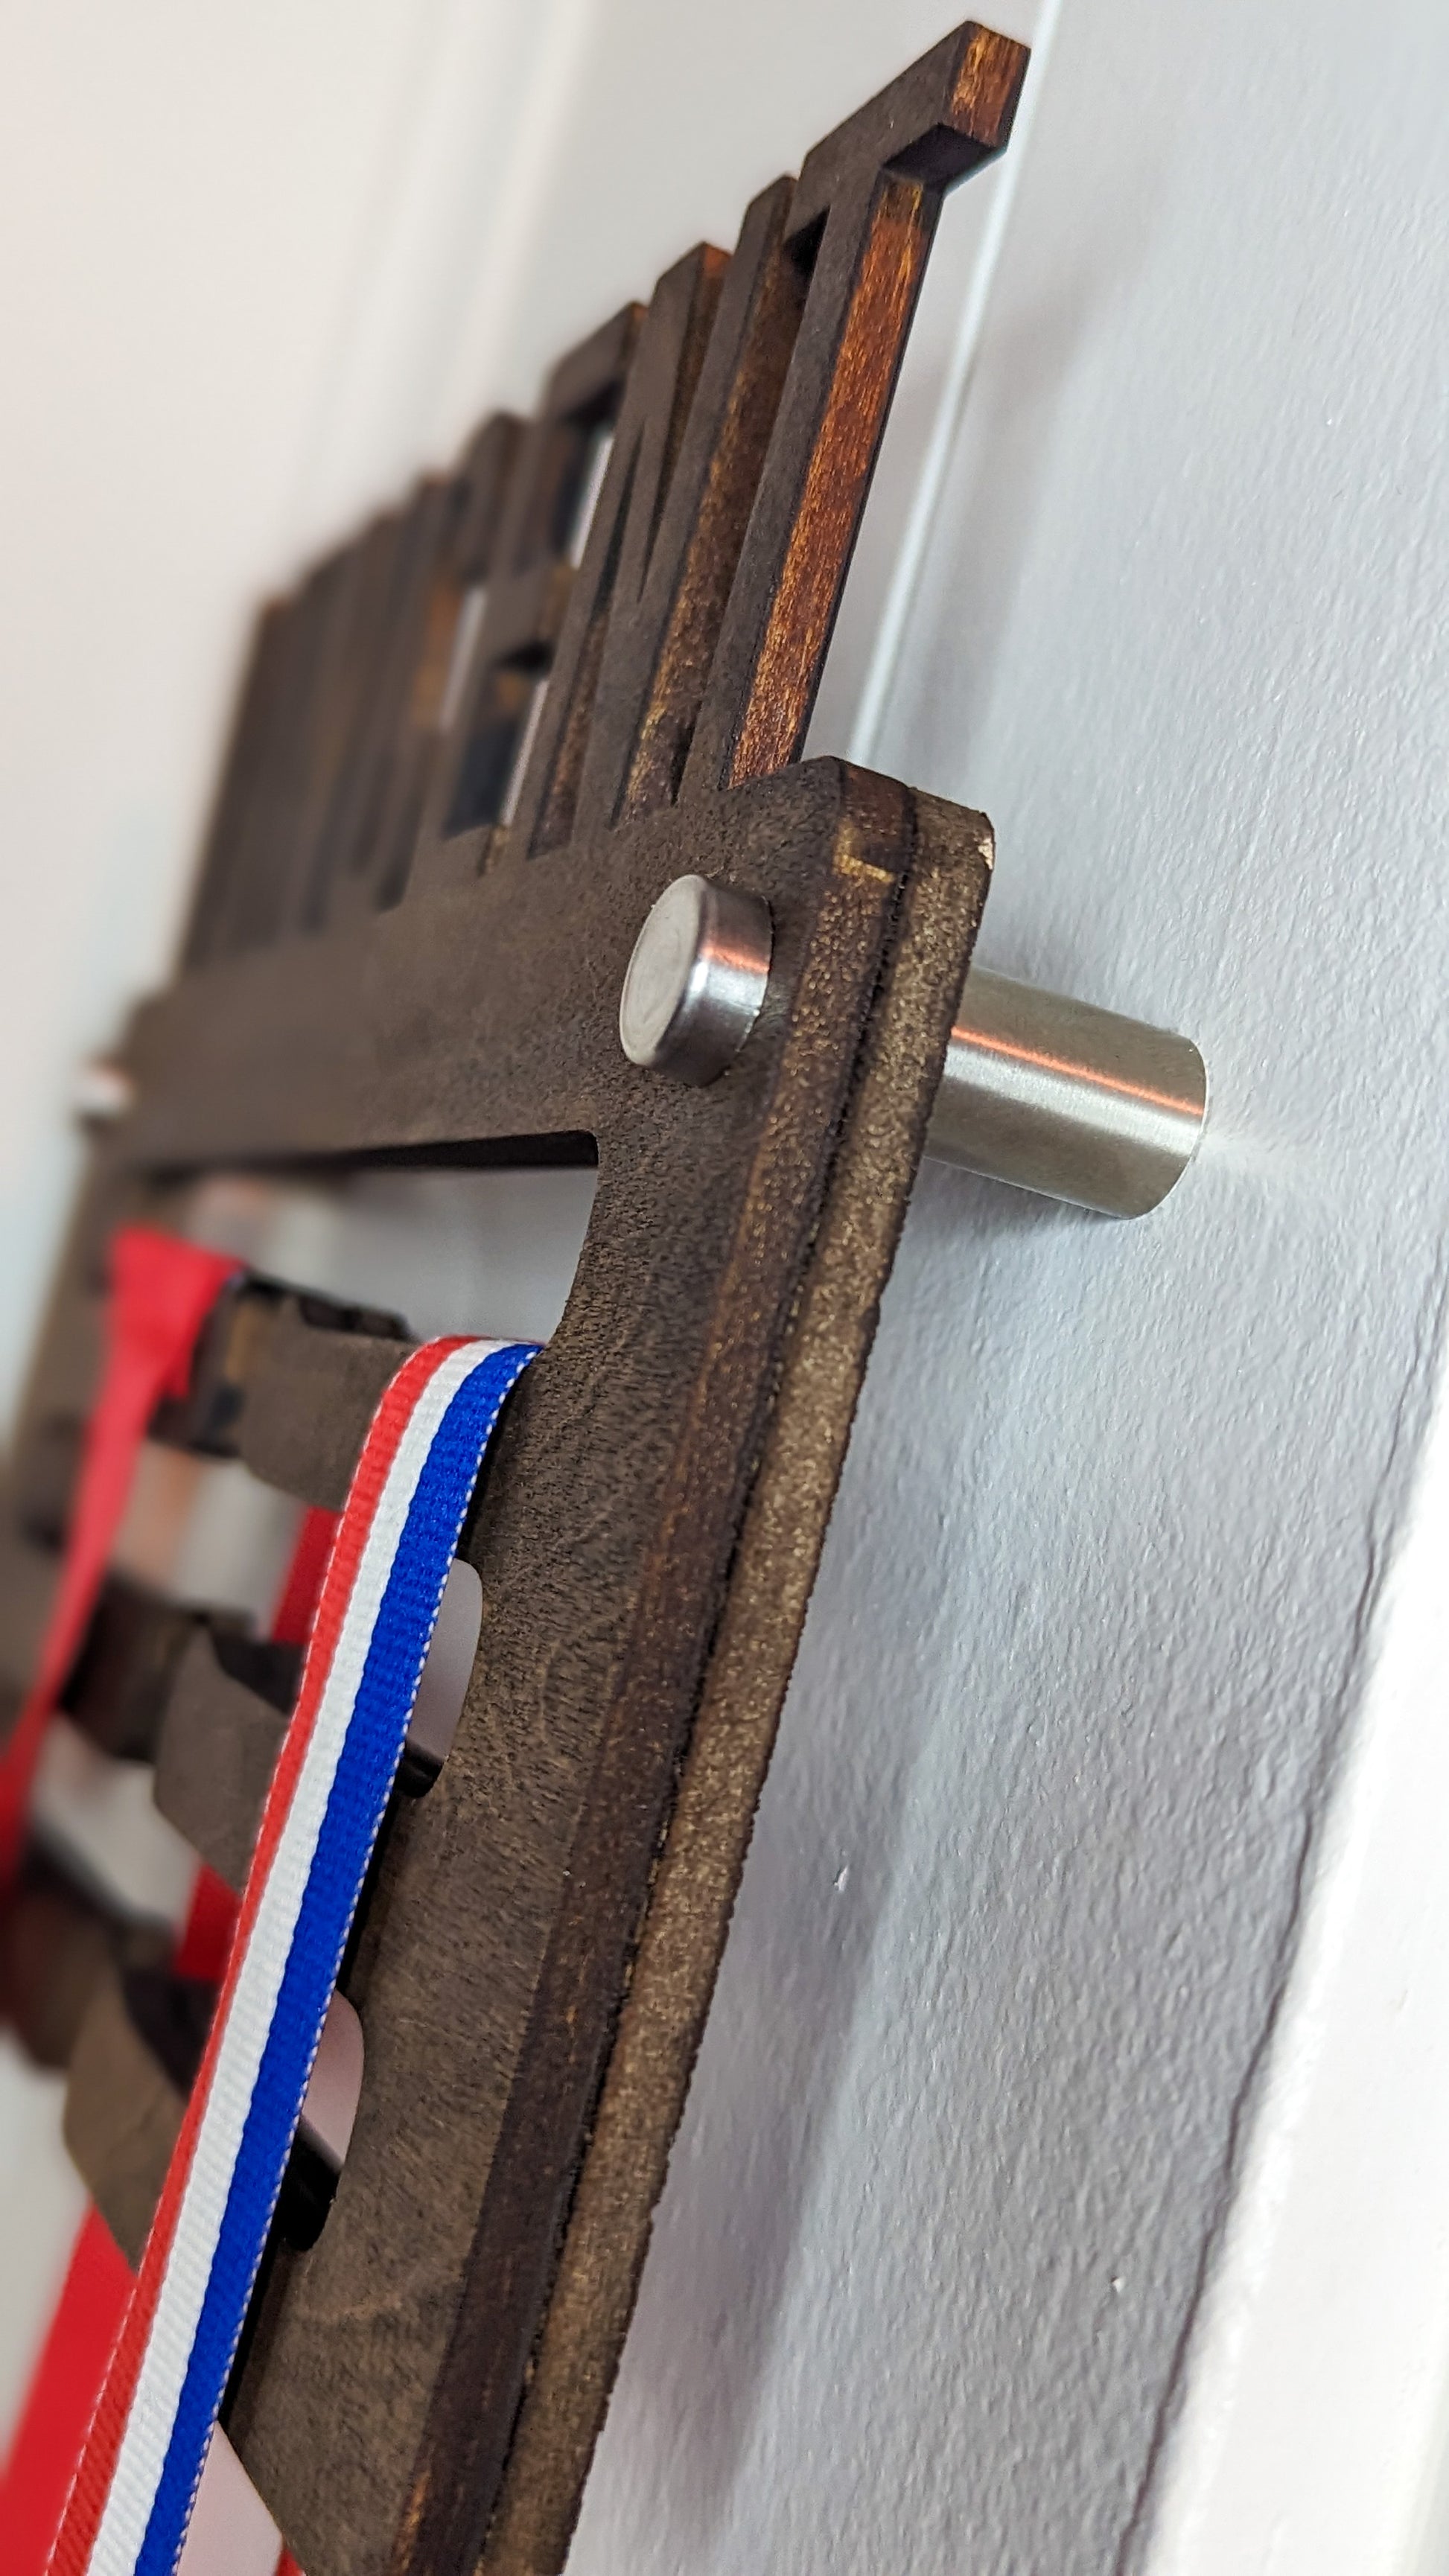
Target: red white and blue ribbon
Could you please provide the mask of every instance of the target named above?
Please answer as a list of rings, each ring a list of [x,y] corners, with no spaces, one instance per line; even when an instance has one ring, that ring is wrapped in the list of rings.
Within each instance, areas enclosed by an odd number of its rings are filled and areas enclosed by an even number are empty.
[[[52,2559],[52,2576],[174,2576],[210,2437],[235,2356],[343,1949],[397,1770],[442,1591],[485,1450],[507,1396],[538,1346],[451,1339],[425,1345],[406,1361],[382,1398],[362,1452],[324,1581],[296,1705],[268,1799],[216,2018]]]

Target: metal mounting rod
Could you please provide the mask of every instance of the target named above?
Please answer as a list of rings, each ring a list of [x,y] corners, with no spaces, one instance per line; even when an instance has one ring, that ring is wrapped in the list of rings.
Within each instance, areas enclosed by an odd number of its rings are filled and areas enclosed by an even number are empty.
[[[1111,1215],[1133,1218],[1157,1206],[1184,1172],[1199,1142],[1206,1116],[1208,1079],[1202,1057],[1191,1039],[975,968],[967,975],[927,1136],[927,1153],[981,1174]]]
[[[974,968],[966,978],[927,1137],[927,1153],[975,1172],[1107,1214],[1137,1217],[1160,1203],[1191,1160],[1206,1121],[1207,1075],[1200,1052],[1187,1038]],[[767,986],[772,947],[771,914],[762,899],[696,876],[684,876],[665,889],[644,923],[626,971],[619,1017],[621,1043],[631,1062],[693,1084],[708,1084],[727,1068],[755,1024]]]

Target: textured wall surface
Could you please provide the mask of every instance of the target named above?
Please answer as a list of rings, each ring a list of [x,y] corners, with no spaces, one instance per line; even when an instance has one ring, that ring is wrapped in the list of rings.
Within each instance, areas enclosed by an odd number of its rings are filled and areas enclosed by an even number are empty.
[[[1404,1894],[1434,1878],[1435,1843],[1414,1765],[1446,1737],[1438,1569],[1449,1498],[1421,1469],[1443,1331],[1449,917],[1442,895],[1449,586],[1441,247],[1449,28],[1434,0],[1067,0],[1010,171],[963,191],[944,233],[815,738],[991,811],[999,831],[983,959],[1192,1031],[1208,1054],[1215,1111],[1205,1154],[1172,1202],[1134,1229],[1056,1210],[947,1172],[928,1172],[896,1272],[712,2020],[573,2559],[574,2576],[1418,2576],[1449,2311],[1449,1927]],[[51,726],[6,808],[7,932],[26,944],[36,1022],[18,1042],[5,1204],[35,1278],[60,1188],[52,1147],[66,1053],[151,971],[175,898],[240,594],[376,480],[463,428],[468,402],[529,397],[539,365],[704,229],[728,240],[745,194],[944,28],[925,0],[632,1],[558,10],[506,77],[528,109],[506,189],[469,198],[455,148],[480,16],[442,6],[417,40],[412,123],[387,127],[403,20],[378,4],[335,41],[353,83],[349,209],[316,308],[335,352],[287,429],[287,472],[238,513],[235,456],[226,561],[156,609],[187,688],[126,662],[116,622],[67,702],[58,650],[28,717],[24,631],[8,634],[23,727]],[[414,350],[414,414],[397,410],[414,281],[474,206],[476,254]],[[115,744],[149,743],[165,823],[123,846],[95,776],[114,777]],[[56,614],[67,636],[146,567],[65,548]],[[82,821],[56,820],[60,713],[91,715],[90,761],[60,778]],[[199,364],[222,367],[201,297],[187,309]]]
[[[1067,0],[894,675],[869,749],[884,768],[987,806],[1000,839],[983,959],[1194,1031],[1215,1078],[1214,1128],[1203,1161],[1157,1218],[1120,1230],[941,1172],[926,1175],[900,1260],[626,2366],[573,2557],[578,2576],[852,2568],[1095,2576],[1150,2555],[1145,2509],[1203,2279],[1245,2141],[1336,1757],[1359,1704],[1430,1398],[1445,1280],[1445,589],[1449,574],[1442,347],[1444,21],[1427,6],[1254,8]],[[1300,2570],[1398,2565],[1372,2463],[1360,2460],[1355,2529],[1299,2547],[1289,2462],[1246,2550],[1192,2564]]]

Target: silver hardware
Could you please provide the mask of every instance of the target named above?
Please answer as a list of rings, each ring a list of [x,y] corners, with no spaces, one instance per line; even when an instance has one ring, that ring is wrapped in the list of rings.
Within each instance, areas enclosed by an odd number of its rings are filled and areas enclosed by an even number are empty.
[[[974,968],[966,980],[927,1137],[927,1153],[981,1174],[1113,1216],[1136,1217],[1159,1205],[1186,1168],[1200,1140],[1207,1110],[1207,1076],[1202,1057],[1190,1039]]]
[[[966,979],[928,1132],[927,1153],[985,1176],[1114,1216],[1140,1216],[1160,1203],[1191,1161],[1205,1125],[1208,1084],[1203,1058],[1190,1039],[974,968]],[[624,979],[619,1035],[631,1062],[693,1084],[709,1084],[734,1060],[759,1015],[769,973],[772,923],[762,900],[693,875],[675,880],[657,900],[640,933]]]
[[[114,1123],[128,1114],[135,1101],[135,1083],[124,1067],[109,1059],[97,1058],[88,1061],[79,1068],[72,1081],[71,1104],[73,1115],[89,1124],[106,1125]]]
[[[727,1068],[755,1024],[766,990],[772,944],[769,907],[760,899],[693,874],[676,879],[655,902],[638,937],[624,979],[619,1015],[620,1043],[632,1063],[694,1085],[709,1084]]]

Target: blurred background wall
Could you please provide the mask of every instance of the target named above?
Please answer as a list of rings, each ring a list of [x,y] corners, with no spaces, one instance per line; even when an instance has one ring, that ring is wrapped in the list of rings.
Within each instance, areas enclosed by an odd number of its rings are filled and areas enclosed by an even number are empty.
[[[1443,898],[1448,557],[1442,294],[1449,31],[1436,0],[1389,0],[1369,27],[1347,0],[1013,4],[1003,22],[1039,44],[1026,121],[1009,161],[949,209],[814,738],[993,813],[1001,852],[982,953],[994,964],[1193,1031],[1215,1078],[1210,1146],[1161,1217],[1118,1230],[936,1171],[913,1210],[629,2351],[573,2557],[581,2576],[789,2569],[1432,2576],[1449,2564],[1440,2476],[1449,2406],[1449,1788],[1442,1353],[1449,922]],[[76,1165],[65,1106],[73,1066],[166,966],[247,619],[261,591],[503,400],[527,405],[546,361],[703,232],[728,245],[746,198],[946,27],[924,0],[560,0],[9,2],[0,13],[0,557],[1,1387],[13,1388]],[[18,2090],[13,2126],[44,2130],[47,2096]]]

